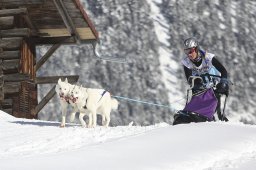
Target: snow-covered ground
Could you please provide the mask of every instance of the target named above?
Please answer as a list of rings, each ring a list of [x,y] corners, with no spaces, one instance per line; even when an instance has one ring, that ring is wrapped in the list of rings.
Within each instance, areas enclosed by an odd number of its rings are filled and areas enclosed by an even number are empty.
[[[68,124],[66,128],[59,128],[59,123],[36,120],[18,119],[0,111],[0,169],[3,170],[46,170],[57,169],[68,170],[72,169],[77,170],[83,169],[98,170],[102,169],[107,170],[168,170],[181,169],[198,170],[205,169],[210,170],[221,169],[254,170],[256,167],[256,125],[246,125],[239,123],[221,123],[223,122],[193,124],[172,126],[165,123],[145,127],[129,125],[105,128],[98,125],[95,129],[82,128],[80,125],[72,124]]]

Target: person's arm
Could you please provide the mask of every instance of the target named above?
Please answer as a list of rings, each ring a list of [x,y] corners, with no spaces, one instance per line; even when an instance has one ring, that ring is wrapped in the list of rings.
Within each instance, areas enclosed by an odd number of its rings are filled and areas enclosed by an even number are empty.
[[[229,94],[229,83],[227,79],[227,72],[224,66],[214,57],[212,60],[212,63],[215,68],[221,73],[221,78],[220,83],[217,84],[216,88],[216,92],[220,94],[225,94],[227,97]]]
[[[217,57],[213,57],[212,60],[212,64],[221,74],[221,78],[226,78],[227,80],[227,71],[225,67],[215,58]]]
[[[191,70],[185,66],[183,66],[184,68],[185,75],[188,82],[189,77],[192,75],[192,70]]]

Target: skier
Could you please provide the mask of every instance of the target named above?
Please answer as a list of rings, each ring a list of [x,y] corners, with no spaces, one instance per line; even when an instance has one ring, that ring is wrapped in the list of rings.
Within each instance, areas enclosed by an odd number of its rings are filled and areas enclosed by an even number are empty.
[[[174,116],[174,124],[195,122],[210,121],[214,120],[213,114],[217,111],[218,117],[221,121],[222,120],[228,121],[228,119],[221,114],[220,103],[220,98],[222,94],[228,96],[229,90],[229,86],[227,78],[227,72],[224,66],[217,59],[215,55],[202,50],[199,45],[198,41],[194,38],[189,38],[184,41],[184,52],[186,56],[182,61],[186,78],[189,84],[193,86],[192,91],[193,96],[190,102],[185,106],[184,110]],[[220,79],[216,85],[216,81],[218,78],[209,76],[213,74],[219,74]],[[213,83],[217,87],[213,90]],[[202,91],[205,93],[200,93]]]

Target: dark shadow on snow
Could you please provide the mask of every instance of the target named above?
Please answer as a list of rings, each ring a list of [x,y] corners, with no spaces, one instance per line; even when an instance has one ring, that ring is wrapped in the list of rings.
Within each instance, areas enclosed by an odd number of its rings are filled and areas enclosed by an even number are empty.
[[[12,121],[9,123],[13,123],[22,125],[26,125],[41,126],[49,126],[60,127],[60,123],[58,122],[37,122],[21,121]],[[82,125],[74,124],[66,124],[65,127],[73,127],[80,126]]]

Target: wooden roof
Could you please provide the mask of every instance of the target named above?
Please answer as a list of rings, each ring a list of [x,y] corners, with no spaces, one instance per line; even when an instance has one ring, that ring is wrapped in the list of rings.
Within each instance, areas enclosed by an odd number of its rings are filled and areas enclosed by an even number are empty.
[[[57,41],[65,38],[69,40],[66,41],[70,43],[83,42],[81,43],[91,42],[98,39],[98,33],[95,28],[81,4],[79,0],[0,0],[0,8],[8,10],[15,9],[15,8],[20,10],[23,9],[24,17],[26,24],[31,30],[34,34],[32,35],[42,44],[54,43],[54,39]]]

